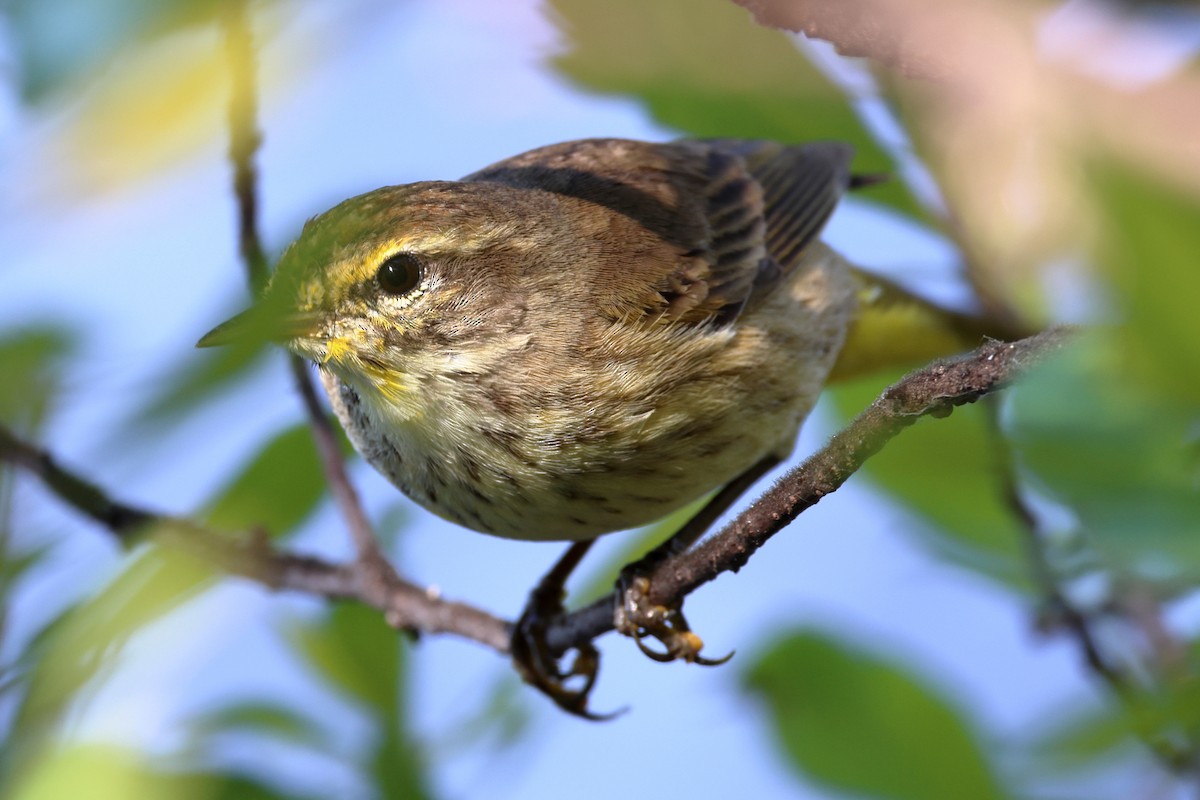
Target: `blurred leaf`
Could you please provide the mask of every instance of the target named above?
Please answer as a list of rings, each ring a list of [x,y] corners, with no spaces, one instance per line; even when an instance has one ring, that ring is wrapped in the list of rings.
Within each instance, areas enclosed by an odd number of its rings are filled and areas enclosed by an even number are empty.
[[[211,21],[222,0],[28,0],[4,0],[2,8],[16,45],[22,94],[27,101],[38,101],[45,95],[92,72],[105,59],[147,36],[160,35],[183,27]]]
[[[247,732],[266,736],[273,739],[324,749],[328,743],[321,727],[313,720],[288,707],[267,702],[252,701],[228,706],[207,712],[197,718],[191,725],[196,735],[204,737],[234,732]]]
[[[0,375],[4,376],[0,384],[0,420],[9,426],[24,430],[36,428],[45,414],[49,403],[58,386],[59,378],[58,372],[63,362],[75,348],[75,337],[63,328],[46,326],[6,332],[0,340]]]
[[[435,759],[439,761],[460,754],[487,748],[497,752],[505,750],[522,741],[530,728],[533,718],[527,686],[508,667],[499,670],[478,710],[449,727],[444,739],[436,744]]]
[[[1026,587],[1026,563],[1022,547],[1024,531],[1003,498],[993,452],[992,429],[984,408],[974,405],[957,408],[949,418],[921,420],[886,444],[883,450],[868,460],[861,472],[933,526],[937,538],[924,540],[936,553],[997,578],[1016,588]],[[882,388],[900,377],[877,377],[845,384],[826,390],[836,407],[848,418],[864,410],[878,395]]]
[[[91,800],[137,800],[141,798],[170,797],[174,800],[203,800],[207,796],[194,784],[188,792],[181,786],[170,786],[171,792],[167,793],[169,780],[151,770],[142,755],[128,749],[102,745],[67,745],[50,750],[34,762],[22,765],[22,774],[11,797],[15,800],[61,800],[65,798],[87,798]]]
[[[54,549],[52,544],[42,544],[20,553],[0,552],[0,597],[7,596],[14,584],[32,567],[38,563],[49,553]],[[6,523],[5,518],[6,512],[4,500],[8,499],[0,495],[0,531]],[[0,601],[2,607],[4,601]]]
[[[24,765],[16,776],[15,789],[3,795],[14,800],[62,800],[66,798],[86,798],[90,800],[259,800],[293,800],[316,795],[306,794],[280,793],[250,777],[232,774],[196,772],[168,772],[157,769],[147,755],[128,749],[109,745],[87,744],[66,744],[52,748],[30,763]],[[1,779],[0,788],[8,788]]]
[[[314,800],[322,796],[312,793],[290,791],[286,793],[278,791],[249,777],[223,774],[212,774],[195,776],[205,784],[204,800],[301,800],[308,797]],[[176,797],[172,793],[171,800]]]
[[[332,686],[367,706],[374,713],[391,716],[396,713],[399,704],[401,647],[398,632],[386,625],[381,613],[364,605],[342,603],[332,606],[326,619],[318,625],[303,624],[295,626],[290,632],[290,639],[302,657]]]
[[[248,341],[189,354],[179,369],[161,379],[162,388],[135,411],[130,422],[126,424],[127,435],[144,436],[167,423],[172,423],[210,402],[221,393],[253,373],[260,367],[270,349],[265,343]]]
[[[1028,376],[1013,392],[1012,436],[1024,463],[1050,492],[1074,512],[1082,529],[1122,568],[1141,570],[1147,577],[1200,577],[1200,451],[1200,411],[1192,403],[1155,392],[1152,385],[1130,380],[1124,332],[1094,333]]]
[[[227,89],[227,57],[213,30],[182,32],[125,53],[94,79],[81,97],[71,125],[63,128],[60,135],[48,141],[50,156],[71,165],[71,178],[85,191],[107,190],[169,167],[203,148],[219,141],[225,130],[224,102]]]
[[[69,105],[68,113],[38,142],[43,159],[63,166],[42,187],[74,201],[87,192],[110,189],[164,170],[225,139],[230,60],[213,13],[225,3],[216,0],[7,0],[10,18],[15,28],[26,98]],[[259,82],[264,96],[276,96],[293,84],[312,61],[311,54],[277,47],[259,65]],[[278,17],[258,14],[258,21],[274,22]],[[258,25],[260,42],[268,37]],[[263,0],[250,5],[262,8]]]
[[[795,632],[776,641],[769,650],[750,665],[744,683],[770,706],[777,736],[791,762],[809,779],[836,790],[858,796],[904,800],[982,800],[1005,797],[969,726],[955,707],[899,666],[851,648],[817,632]]]
[[[13,719],[10,742],[15,745],[4,752],[2,762],[11,764],[22,763],[29,751],[58,726],[70,705],[78,699],[78,693],[111,665],[113,659],[130,637],[209,586],[215,574],[209,563],[174,549],[149,547],[135,558],[131,559],[123,571],[91,599],[72,608],[41,632],[23,655],[22,666],[27,672],[27,691]]]
[[[261,526],[277,537],[285,535],[305,520],[322,499],[327,485],[308,423],[300,423],[285,429],[268,441],[246,466],[216,496],[208,505],[207,522],[213,528],[232,531]]]
[[[424,764],[408,725],[408,714],[404,704],[404,654],[399,633],[388,626],[378,611],[359,604],[339,604],[332,607],[324,620],[316,624],[297,624],[288,634],[300,656],[329,684],[362,704],[377,726],[376,746],[363,765],[372,775],[380,797],[399,800],[416,800],[430,796]]]
[[[370,765],[380,797],[390,800],[422,800],[432,796],[422,762],[412,737],[406,726],[406,718],[395,714],[383,720],[384,734],[371,759]]]
[[[756,25],[747,11],[726,0],[607,0],[552,0],[556,15],[572,47],[553,61],[560,70],[583,85],[599,91],[639,97],[658,122],[694,135],[774,139],[783,143],[832,138],[852,143],[857,148],[856,171],[873,173],[893,171],[895,165],[863,125],[844,93],[824,76],[783,33]],[[866,196],[919,219],[925,216],[902,181],[894,180],[873,188]]]
[[[1151,381],[1160,390],[1182,402],[1200,403],[1200,381],[1195,380],[1200,367],[1200,316],[1197,312],[1197,300],[1200,296],[1200,271],[1197,267],[1197,256],[1200,252],[1200,198],[1152,182],[1131,170],[1106,164],[1093,172],[1097,198],[1104,204],[1107,221],[1095,256],[1115,284],[1115,298],[1126,314],[1128,343],[1133,347],[1124,378],[1131,381]]]
[[[1170,761],[1179,761],[1179,756],[1190,757],[1179,749],[1194,741],[1200,729],[1200,682],[1194,674],[1173,675],[1154,688],[1132,686],[1120,703],[1112,703],[1105,707],[1055,715],[1046,733],[1032,738],[1028,745],[1035,766],[1047,772],[1061,772],[1111,764],[1119,749],[1138,744],[1147,745]]]

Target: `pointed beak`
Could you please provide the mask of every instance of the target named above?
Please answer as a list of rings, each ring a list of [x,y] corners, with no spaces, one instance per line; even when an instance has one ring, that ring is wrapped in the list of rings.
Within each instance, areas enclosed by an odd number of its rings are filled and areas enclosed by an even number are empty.
[[[292,311],[280,313],[275,309],[260,305],[251,308],[218,325],[206,334],[197,342],[196,347],[201,348],[224,346],[235,344],[256,344],[269,342],[286,346],[297,340],[314,337],[319,327],[321,318],[317,313]]]

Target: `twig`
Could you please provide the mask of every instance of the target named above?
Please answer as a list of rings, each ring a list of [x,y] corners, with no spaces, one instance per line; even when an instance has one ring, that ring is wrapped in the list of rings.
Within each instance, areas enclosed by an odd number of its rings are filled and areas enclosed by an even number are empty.
[[[997,430],[992,438],[992,447],[1003,498],[1023,532],[1025,548],[1034,582],[1058,620],[1069,629],[1079,645],[1089,668],[1100,677],[1118,697],[1129,698],[1133,689],[1129,676],[1119,666],[1108,659],[1092,629],[1092,620],[1066,596],[1043,548],[1043,543],[1036,516],[1020,494],[1011,450],[1006,440]],[[998,428],[996,409],[992,407],[988,416],[993,428]]]
[[[116,500],[94,484],[60,466],[50,453],[22,440],[0,424],[0,462],[10,463],[40,478],[47,487],[67,505],[104,527],[126,547],[145,538],[201,556],[225,572],[257,581],[273,589],[297,591],[331,599],[356,600],[380,609],[394,626],[429,633],[452,633],[507,654],[510,631],[509,623],[475,607],[445,599],[410,582],[394,579],[381,590],[364,585],[364,574],[359,563],[339,564],[301,554],[275,550],[260,533],[250,532],[236,537],[185,519],[160,514]]]
[[[231,87],[228,113],[230,133],[229,157],[234,167],[234,184],[238,212],[239,248],[251,286],[256,296],[265,288],[269,278],[266,258],[257,229],[257,174],[254,159],[262,139],[257,123],[257,97],[254,40],[247,12],[248,0],[232,0],[226,4],[222,20],[226,36],[226,45],[230,69]]]
[[[373,591],[386,593],[388,585],[401,581],[394,569],[380,549],[372,527],[361,504],[358,494],[348,476],[337,435],[318,397],[304,362],[299,357],[291,356],[290,361],[296,384],[306,410],[323,469],[329,484],[331,493],[347,525],[355,545],[359,564],[368,572],[369,586]]]
[[[649,601],[668,606],[681,602],[685,596],[725,571],[738,571],[764,543],[806,509],[837,489],[872,455],[898,433],[924,415],[945,416],[956,406],[970,403],[1009,384],[1022,371],[1061,347],[1073,335],[1070,328],[1056,328],[1014,343],[992,342],[966,355],[933,364],[915,372],[893,385],[823,448],[781,479],[776,485],[719,532],[690,550],[661,563],[650,572]],[[612,595],[550,624],[546,639],[551,648],[560,652],[600,635],[613,627],[612,609],[618,598]]]
[[[247,14],[247,0],[234,0],[227,4],[224,18],[232,81],[229,117],[230,125],[230,158],[234,165],[234,190],[238,208],[240,249],[252,288],[258,293],[267,283],[266,261],[257,227],[256,173],[253,160],[262,140],[257,125],[254,41]],[[398,578],[390,563],[382,553],[356,491],[348,478],[337,436],[319,399],[305,363],[296,356],[291,356],[291,369],[309,419],[322,464],[335,501],[350,531],[373,598],[381,602]]]
[[[1138,714],[1138,699],[1147,689],[1146,679],[1156,680],[1164,684],[1191,678],[1182,672],[1186,663],[1182,645],[1170,634],[1163,622],[1161,609],[1152,594],[1139,585],[1121,586],[1119,581],[1114,591],[1119,599],[1115,606],[1094,614],[1080,608],[1068,595],[1045,550],[1038,518],[1019,491],[1013,455],[1007,439],[997,431],[992,446],[1004,499],[1021,527],[1030,568],[1038,590],[1049,605],[1053,621],[1066,630],[1078,645],[1088,667],[1132,714]],[[1145,637],[1153,656],[1149,669],[1142,676],[1109,655],[1094,630],[1101,614],[1117,614]],[[1162,764],[1175,771],[1194,770],[1200,745],[1185,734],[1181,741],[1143,736],[1144,743]],[[999,428],[994,405],[988,414],[994,428]]]
[[[0,461],[7,461],[39,477],[60,499],[108,529],[120,539],[127,541],[155,517],[152,513],[111,499],[96,485],[60,467],[51,455],[19,439],[7,428],[0,424]]]

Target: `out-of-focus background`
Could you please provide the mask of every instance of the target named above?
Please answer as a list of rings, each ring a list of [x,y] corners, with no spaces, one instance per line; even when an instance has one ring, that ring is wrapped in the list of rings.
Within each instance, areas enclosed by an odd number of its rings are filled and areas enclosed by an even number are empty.
[[[265,0],[252,5],[261,107],[260,224],[276,255],[312,214],[378,185],[457,176],[534,146],[577,137],[709,135],[853,141],[860,171],[892,173],[890,184],[846,198],[825,237],[853,259],[946,304],[972,308],[970,284],[1032,322],[1091,322],[1096,330],[993,406],[920,423],[773,541],[747,565],[688,598],[689,618],[714,654],[738,651],[723,668],[652,664],[628,641],[609,635],[593,708],[630,711],[605,725],[571,719],[524,685],[494,652],[445,636],[407,642],[367,609],[271,592],[154,544],[123,553],[105,531],[81,521],[31,478],[1,472],[0,797],[108,797],[604,797],[1187,798],[1200,780],[1200,688],[1193,642],[1200,619],[1196,299],[1200,298],[1200,17],[1195,6],[1077,2],[879,3],[898,39],[933,58],[858,60],[760,24],[730,0]],[[226,113],[229,68],[214,0],[6,0],[0,7],[0,419],[120,499],[237,532],[261,526],[291,549],[349,558],[349,538],[329,503],[283,356],[195,351],[197,337],[249,302],[237,250]],[[494,540],[431,518],[356,459],[352,475],[403,574],[510,618],[561,546]],[[830,392],[804,430],[796,457],[810,453],[896,375],[884,375]],[[605,539],[579,586],[609,580],[633,534]],[[1009,501],[997,430],[1012,451],[1018,490],[1035,519],[1023,522]],[[759,3],[766,22],[805,4]]]

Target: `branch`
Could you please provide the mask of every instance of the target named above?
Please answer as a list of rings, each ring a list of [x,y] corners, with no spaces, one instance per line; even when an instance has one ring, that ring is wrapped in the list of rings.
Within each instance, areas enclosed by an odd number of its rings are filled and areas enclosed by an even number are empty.
[[[257,125],[254,42],[247,14],[247,0],[235,0],[227,4],[224,22],[232,82],[229,111],[230,139],[229,155],[234,167],[234,192],[238,208],[240,250],[251,286],[257,295],[268,281],[266,261],[257,226],[256,172],[253,160],[262,140]],[[347,475],[337,435],[320,401],[304,361],[293,354],[290,366],[307,415],[325,474],[335,501],[347,525],[355,545],[366,588],[374,604],[383,603],[399,579],[390,563],[382,553],[356,491]]]
[[[225,29],[227,54],[230,66],[231,89],[228,112],[230,139],[228,154],[234,168],[234,188],[238,208],[239,248],[251,287],[256,295],[264,289],[269,278],[266,258],[257,229],[257,174],[254,159],[262,139],[257,123],[257,90],[255,76],[255,56],[253,35],[247,16],[247,0],[234,0],[226,4],[222,22]]]
[[[507,654],[511,624],[476,607],[443,599],[434,592],[398,578],[388,581],[381,589],[365,582],[360,563],[339,564],[297,553],[275,550],[260,531],[233,537],[190,520],[159,514],[112,498],[96,485],[60,466],[50,453],[22,440],[0,424],[0,462],[7,462],[36,476],[64,503],[108,530],[122,544],[129,547],[145,538],[200,556],[227,573],[251,579],[275,590],[290,590],[332,599],[359,601],[381,610],[393,627],[428,633],[452,633]]]
[[[722,530],[690,550],[661,562],[649,572],[649,601],[668,607],[681,603],[687,595],[724,572],[739,570],[761,546],[802,512],[841,486],[869,457],[922,416],[947,416],[955,406],[973,402],[1010,384],[1020,373],[1062,347],[1074,334],[1070,328],[1056,328],[1017,342],[992,342],[968,354],[934,363],[913,373],[885,391],[868,409],[832,438],[826,446],[788,474]],[[576,612],[561,617],[548,626],[547,644],[560,653],[613,629],[613,610],[618,599],[614,594]]]
[[[997,432],[993,437],[993,448],[1005,501],[1021,528],[1034,583],[1048,607],[1042,628],[1063,628],[1075,641],[1089,669],[1104,683],[1125,709],[1135,716],[1140,713],[1139,694],[1145,694],[1149,684],[1156,683],[1161,687],[1193,681],[1195,677],[1187,673],[1185,649],[1164,624],[1162,609],[1152,592],[1139,583],[1114,581],[1114,602],[1094,611],[1079,606],[1064,588],[1064,582],[1045,550],[1045,542],[1037,516],[1026,502],[1020,491],[1012,452],[1007,440]],[[1164,766],[1178,772],[1194,768],[1200,744],[1186,729],[1179,729],[1174,737],[1152,736],[1143,731],[1138,733],[1145,745]],[[1136,665],[1127,646],[1116,657],[1096,630],[1107,614],[1117,616],[1140,634],[1148,646],[1149,657]],[[989,416],[994,428],[998,428],[997,410],[993,407]]]

